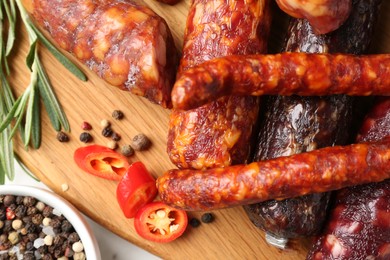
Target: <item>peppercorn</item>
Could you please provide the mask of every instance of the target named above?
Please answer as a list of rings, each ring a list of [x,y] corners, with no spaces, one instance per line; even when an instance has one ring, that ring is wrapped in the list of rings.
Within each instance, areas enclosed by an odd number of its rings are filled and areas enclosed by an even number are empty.
[[[0,220],[5,220],[6,218],[6,211],[5,207],[0,207]]]
[[[119,120],[123,119],[124,115],[122,111],[118,110],[114,110],[112,114],[112,117],[117,120]]]
[[[69,141],[69,137],[65,132],[61,131],[58,132],[56,137],[59,142],[67,142]]]
[[[79,235],[75,232],[72,232],[68,237],[68,239],[67,239],[70,244],[72,244],[80,240],[80,239]]]
[[[53,260],[54,258],[50,255],[52,254],[44,254],[46,255],[42,255],[44,256],[40,259],[45,260]]]
[[[67,220],[64,220],[61,225],[61,228],[62,232],[68,232],[72,231],[73,227],[71,223]]]
[[[195,228],[199,226],[201,223],[197,218],[191,218],[189,222],[190,225]]]
[[[107,147],[113,150],[115,150],[117,147],[118,146],[116,142],[114,141],[110,141],[107,143]]]
[[[35,206],[39,211],[43,211],[46,205],[42,202],[40,200]]]
[[[15,201],[15,202],[17,205],[22,204],[23,200],[23,196],[16,196]]]
[[[30,196],[26,196],[25,198],[24,196],[23,203],[24,205],[28,207],[33,206],[36,204],[36,200],[35,198]]]
[[[8,239],[12,244],[13,245],[17,244],[19,241],[20,240],[18,232],[15,231],[10,233],[9,232]]]
[[[4,225],[4,221],[2,220],[0,220],[0,229],[2,229]]]
[[[106,119],[102,119],[104,120],[101,120],[100,124],[102,128],[105,128],[110,126],[112,124]]]
[[[27,234],[27,236],[28,240],[33,243],[38,237],[38,235],[39,234],[35,233],[36,227],[33,231],[33,232],[28,231],[30,232]]]
[[[18,218],[22,218],[26,215],[27,211],[27,207],[22,204],[20,206],[19,204],[15,210],[15,214]]]
[[[1,244],[5,243],[8,239],[6,234],[1,234],[0,237],[0,244]]]
[[[14,230],[18,230],[21,229],[23,224],[21,220],[19,219],[15,219],[14,221],[13,219],[12,226]]]
[[[35,257],[33,252],[26,252],[26,254],[24,254],[23,259],[24,260],[34,260],[37,258]]]
[[[3,232],[7,233],[11,231],[12,229],[12,220],[5,220],[3,230]]]
[[[6,195],[4,198],[4,199],[3,203],[5,207],[8,207],[15,202],[15,196],[11,195]]]
[[[109,126],[108,126],[104,128],[103,127],[102,134],[104,137],[111,137],[113,133],[113,131],[111,127]]]
[[[87,133],[88,132],[84,132],[82,133],[81,133],[79,138],[81,142],[87,143],[91,142],[93,138],[92,138],[91,134]]]
[[[132,156],[134,153],[134,149],[130,146],[132,145],[127,145],[129,144],[122,146],[121,149],[121,154],[127,157]]]
[[[120,141],[121,139],[121,135],[117,133],[114,132],[111,137],[113,141]]]
[[[92,129],[92,128],[91,124],[85,121],[84,121],[81,126],[82,129],[88,131]]]
[[[27,208],[27,215],[30,216],[34,215],[34,214],[38,213],[39,210],[34,206],[31,206]]]
[[[51,219],[50,224],[53,228],[57,228],[60,229],[61,227],[61,220],[57,217],[55,217]]]
[[[201,217],[201,221],[204,223],[211,223],[214,219],[214,218],[213,214],[209,213],[204,213]]]
[[[148,137],[144,134],[137,134],[133,139],[131,145],[132,146],[134,150],[138,151],[142,151],[148,149],[151,144],[151,143]]]
[[[38,213],[38,214],[33,215],[32,219],[32,223],[36,225],[40,225],[41,224],[44,217],[43,216],[43,215]]]

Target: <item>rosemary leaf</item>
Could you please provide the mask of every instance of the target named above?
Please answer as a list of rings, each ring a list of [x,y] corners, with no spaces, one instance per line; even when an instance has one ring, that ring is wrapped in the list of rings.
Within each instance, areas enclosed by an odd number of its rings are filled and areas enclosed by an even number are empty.
[[[5,53],[7,57],[10,53],[13,47],[15,39],[15,30],[16,14],[16,10],[14,5],[14,1],[9,1],[9,3],[8,5],[8,1],[3,1],[4,6],[7,16],[9,24],[8,36],[7,41],[6,49]]]
[[[47,101],[48,105],[47,106],[45,105],[48,112],[49,112],[48,109],[52,110],[56,114],[59,121],[65,131],[69,132],[70,130],[70,126],[66,116],[53,91],[47,75],[40,61],[39,57],[37,57],[37,68],[39,76],[39,80],[40,79],[42,84],[41,84],[44,94],[43,96],[47,97],[46,103]]]
[[[61,129],[61,124],[58,118],[58,116],[56,112],[54,107],[53,107],[51,102],[50,102],[48,94],[43,85],[41,77],[38,77],[38,81],[37,83],[39,91],[39,93],[42,98],[43,103],[46,109],[46,111],[51,122],[52,126],[56,131],[60,131]]]
[[[22,99],[22,97],[18,98],[11,110],[8,112],[7,116],[3,119],[1,124],[0,125],[0,132],[2,132],[11,122],[15,115],[20,103],[21,103]]]
[[[41,112],[40,105],[40,92],[37,88],[35,96],[34,94],[33,109],[32,107],[33,112],[32,119],[32,127],[31,142],[32,146],[34,149],[38,149],[40,147],[41,143],[41,119],[40,110]]]
[[[68,70],[78,78],[83,81],[87,81],[87,78],[85,74],[71,61],[63,54],[48,40],[45,37],[35,26],[29,19],[29,23],[31,27],[34,31],[38,37],[41,43],[43,43],[45,46],[62,65]]]
[[[26,58],[26,64],[30,70],[31,71],[33,71],[32,67],[34,62],[37,55],[37,40],[33,41],[35,42],[30,42],[30,48]]]
[[[13,144],[12,142],[8,142],[7,139],[9,139],[10,132],[10,128],[9,127],[6,129],[1,133],[3,142],[1,142],[3,146],[2,149],[3,154],[0,158],[4,158],[3,167],[5,171],[5,175],[7,176],[9,180],[13,180],[14,178],[15,173],[14,168],[14,161]],[[1,180],[0,180],[3,185],[4,181],[4,180],[2,176]]]
[[[23,119],[23,115],[25,111],[28,99],[27,99],[29,95],[29,91],[25,91],[22,96],[17,99],[21,99],[17,106],[15,105],[16,108],[15,115],[14,115],[17,119],[13,128],[9,136],[9,141],[11,141],[11,140],[19,126],[20,126],[21,122]],[[24,136],[22,133],[22,137],[24,138]],[[18,102],[17,100],[16,102]]]

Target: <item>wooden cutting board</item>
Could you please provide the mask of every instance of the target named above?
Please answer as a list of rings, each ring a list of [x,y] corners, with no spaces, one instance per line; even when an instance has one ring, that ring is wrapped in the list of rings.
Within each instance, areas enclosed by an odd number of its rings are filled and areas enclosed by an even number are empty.
[[[73,151],[84,144],[79,141],[82,121],[89,121],[93,127],[92,133],[96,144],[105,144],[109,141],[101,135],[100,120],[107,119],[112,121],[113,129],[122,135],[121,145],[128,143],[135,134],[144,133],[152,140],[153,146],[147,151],[137,153],[130,161],[142,161],[155,177],[173,167],[166,154],[166,142],[169,111],[151,103],[145,99],[133,95],[110,86],[91,72],[84,66],[80,65],[90,79],[87,83],[81,82],[72,75],[47,51],[42,48],[40,53],[44,64],[56,93],[67,115],[71,125],[70,142],[62,144],[56,140],[56,133],[51,126],[48,118],[45,113],[42,118],[43,140],[41,148],[37,150],[25,150],[19,139],[15,139],[15,150],[22,160],[46,185],[71,202],[82,212],[116,234],[164,259],[304,259],[310,243],[309,239],[295,241],[290,249],[283,251],[267,245],[264,238],[264,233],[252,225],[242,208],[240,207],[215,211],[215,221],[210,224],[203,224],[197,228],[189,228],[181,238],[169,244],[159,244],[144,240],[137,235],[133,226],[133,220],[124,217],[116,201],[115,192],[117,183],[92,176],[80,171],[73,161]],[[187,12],[190,0],[186,0],[175,6],[167,6],[154,1],[144,1],[155,11],[166,19],[173,33],[177,47],[181,47]],[[11,83],[17,95],[23,91],[29,82],[29,73],[25,66],[25,58],[28,48],[26,33],[21,28],[16,41],[17,51],[11,55],[12,67]],[[373,44],[373,50],[377,53],[390,53],[390,23],[384,19],[390,15],[390,1],[384,1],[379,25]],[[275,19],[271,39],[273,49],[277,50],[278,43],[284,33],[281,29],[285,23],[279,13]],[[116,109],[121,109],[125,114],[125,118],[119,122],[111,119],[111,112]],[[61,189],[62,183],[67,183],[70,189],[64,193]],[[200,217],[201,213],[190,213],[191,216]]]

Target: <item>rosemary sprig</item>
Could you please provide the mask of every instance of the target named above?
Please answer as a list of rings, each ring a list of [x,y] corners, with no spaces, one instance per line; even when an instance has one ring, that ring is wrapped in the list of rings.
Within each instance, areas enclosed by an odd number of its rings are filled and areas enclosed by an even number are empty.
[[[41,43],[71,72],[81,80],[86,81],[87,79],[84,73],[65,56],[37,29],[24,8],[20,0],[1,0],[0,6],[0,97],[0,184],[4,183],[6,177],[12,180],[14,175],[14,159],[12,138],[18,130],[26,149],[31,145],[34,149],[39,148],[41,143],[41,135],[40,100],[42,100],[48,114],[53,127],[57,131],[63,129],[70,132],[69,122],[52,88],[50,81],[38,55],[39,42]],[[24,92],[17,99],[13,96],[11,87],[7,81],[7,77],[10,73],[8,62],[8,56],[12,51],[14,46],[17,17],[17,12],[19,12],[23,25],[26,29],[29,39],[30,48],[26,58],[26,66],[31,70],[30,81]],[[8,27],[4,26],[8,20]],[[7,35],[7,40],[4,39],[4,35]]]

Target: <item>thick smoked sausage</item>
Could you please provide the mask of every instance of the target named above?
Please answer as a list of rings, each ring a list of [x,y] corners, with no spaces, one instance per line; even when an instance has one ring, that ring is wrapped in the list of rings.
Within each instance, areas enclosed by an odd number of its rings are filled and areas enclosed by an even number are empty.
[[[317,237],[313,245],[308,254],[307,259],[338,259],[342,260],[353,259],[390,259],[390,179],[383,181],[383,182],[357,186],[343,189],[337,192],[335,202],[330,214],[329,219],[321,236]],[[378,101],[364,121],[357,138],[358,141],[377,141],[390,136],[390,98],[385,98]]]
[[[201,169],[226,166],[246,162],[249,156],[252,135],[258,115],[259,107],[259,100],[254,97],[244,97],[225,97],[199,108],[189,111],[173,110],[170,116],[167,149],[168,154],[172,162],[179,168],[190,168]],[[180,62],[179,74],[196,65],[213,58],[234,54],[251,54],[266,51],[270,21],[269,0],[231,1],[215,0],[211,1],[201,0],[194,0],[191,5],[187,20],[182,58]]]
[[[336,94],[344,94],[361,96],[372,95],[390,95],[390,54],[358,56],[343,54],[317,54],[285,52],[273,55],[260,55],[232,56],[210,60],[183,73],[176,82],[172,94],[172,101],[175,108],[182,109],[190,109],[202,105],[222,96],[231,95],[251,95],[255,96],[266,95],[290,95],[295,94],[303,96],[318,96]]]
[[[265,102],[265,116],[260,129],[254,161],[256,161],[294,154],[334,145],[344,145],[352,136],[352,118],[360,118],[353,111],[354,97],[336,95],[324,97],[270,96]],[[318,193],[284,200],[271,200],[260,203],[243,206],[253,224],[267,232],[266,238],[268,242],[279,247],[286,247],[289,238],[313,236],[321,230],[326,216],[330,193]],[[372,38],[373,30],[380,6],[381,0],[354,0],[351,15],[343,25],[335,32],[325,35],[315,35],[308,21],[301,19],[292,19],[289,28],[285,51],[320,53],[326,52],[333,53],[345,53],[360,54],[366,52]],[[390,132],[390,128],[386,128]]]
[[[373,182],[380,182],[390,177],[390,139],[377,143],[365,143],[346,146],[337,146],[324,148],[304,153],[244,165],[240,165],[204,170],[170,170],[156,180],[161,200],[170,205],[187,210],[208,210],[260,202],[272,199],[284,199],[303,195],[340,189],[344,187]]]
[[[175,77],[178,57],[170,30],[166,22],[149,8],[134,3],[130,1],[125,2],[117,0],[96,1],[86,0],[77,1],[73,0],[56,1],[42,0],[25,0],[24,3],[38,24],[47,30],[60,47],[74,55],[102,78],[112,85],[144,97],[164,107],[171,107],[170,96],[172,87]]]
[[[317,0],[313,1],[301,0],[276,0],[277,3],[282,10],[292,16],[296,18],[303,18],[307,19],[313,28],[315,33],[322,34],[328,33],[335,30],[341,26],[345,21],[348,17],[350,13],[352,5],[352,0]]]

